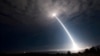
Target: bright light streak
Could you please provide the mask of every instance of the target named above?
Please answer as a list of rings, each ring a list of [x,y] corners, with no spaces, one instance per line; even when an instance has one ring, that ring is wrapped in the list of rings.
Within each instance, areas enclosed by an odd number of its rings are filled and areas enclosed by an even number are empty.
[[[64,29],[67,35],[68,35],[72,42],[73,46],[72,50],[75,51],[79,51],[79,48],[73,39],[71,35],[67,29],[61,21],[56,15],[55,13],[51,15],[54,16],[58,21]]]

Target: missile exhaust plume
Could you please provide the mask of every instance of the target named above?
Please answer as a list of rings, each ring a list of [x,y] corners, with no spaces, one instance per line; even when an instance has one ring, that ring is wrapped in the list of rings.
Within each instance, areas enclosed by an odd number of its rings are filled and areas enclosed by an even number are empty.
[[[66,33],[69,37],[72,42],[73,46],[72,50],[78,50],[79,48],[73,39],[71,35],[68,30],[61,21],[54,13],[53,15],[58,21],[61,25],[65,31]]]

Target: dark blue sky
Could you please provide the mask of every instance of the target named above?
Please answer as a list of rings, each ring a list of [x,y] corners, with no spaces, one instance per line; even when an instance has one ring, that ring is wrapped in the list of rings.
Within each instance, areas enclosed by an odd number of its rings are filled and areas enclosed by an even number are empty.
[[[25,0],[24,2],[19,1],[19,0],[14,1],[8,0],[1,0],[0,3],[0,36],[0,52],[18,51],[22,51],[29,50],[27,51],[41,50],[58,49],[66,48],[66,49],[70,47],[71,46],[71,42],[70,40],[61,26],[57,21],[58,20],[51,19],[48,17],[45,16],[47,15],[43,13],[39,10],[40,6],[38,4],[39,1],[33,0],[28,0],[30,1]],[[100,2],[96,0],[86,1],[87,4],[84,4],[84,2],[82,1],[77,0],[79,4],[79,9],[77,12],[71,14],[67,14],[69,15],[68,17],[65,11],[65,13],[61,13],[61,17],[60,15],[59,17],[67,28],[77,43],[82,46],[93,46],[100,45],[100,18],[100,7],[99,9]],[[56,0],[58,1],[53,1],[54,3],[56,2],[58,3],[62,1]],[[86,5],[85,8],[86,6],[85,10],[84,7],[82,10],[82,5]],[[70,1],[69,4],[71,3],[73,1]],[[48,3],[49,5],[49,0],[48,1],[47,5]],[[66,8],[66,6],[62,7],[65,8]],[[83,4],[81,4],[79,3],[83,3]],[[17,4],[19,3],[20,5]],[[73,6],[72,9],[74,8]],[[50,11],[52,10],[47,10]],[[66,0],[65,2],[67,2]],[[77,6],[76,7],[77,9]]]

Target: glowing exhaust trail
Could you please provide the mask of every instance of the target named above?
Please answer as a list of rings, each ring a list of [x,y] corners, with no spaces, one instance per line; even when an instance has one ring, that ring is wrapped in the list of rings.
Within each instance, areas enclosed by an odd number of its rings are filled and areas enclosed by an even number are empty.
[[[67,35],[68,35],[72,42],[73,46],[73,50],[78,50],[79,48],[73,39],[71,35],[67,29],[61,21],[56,15],[57,14],[53,14],[53,15],[58,21],[64,29]]]
[[[65,26],[62,22],[57,16],[57,13],[52,13],[51,15],[52,17],[57,19],[57,20],[61,25],[70,39],[73,45],[71,49],[68,50],[72,52],[77,52],[81,51],[85,49],[87,49],[87,47],[83,48],[80,48],[80,46],[78,46],[75,42],[73,38],[66,27]],[[89,46],[88,50],[90,48]]]
[[[65,26],[64,25],[57,16],[55,16],[56,18],[64,29],[71,40],[74,45],[75,45],[75,43],[72,37]]]

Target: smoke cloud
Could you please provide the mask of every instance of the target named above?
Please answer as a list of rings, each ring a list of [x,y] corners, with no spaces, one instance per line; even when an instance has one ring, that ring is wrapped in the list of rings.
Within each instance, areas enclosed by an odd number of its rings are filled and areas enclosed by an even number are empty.
[[[9,23],[15,21],[16,23],[18,22],[32,25],[34,24],[41,25],[39,24],[43,23],[43,25],[52,23],[54,21],[50,19],[49,19],[48,15],[53,12],[57,12],[59,15],[63,15],[65,18],[63,19],[68,20],[74,19],[75,21],[74,17],[78,17],[79,16],[83,14],[81,13],[85,13],[89,16],[90,16],[89,13],[90,13],[94,10],[100,10],[99,6],[100,4],[99,0],[0,0],[0,8],[2,8],[0,13],[1,16],[5,16],[9,19],[6,20],[11,21],[7,23]],[[5,20],[7,19],[0,19],[2,22],[6,22]]]

